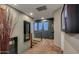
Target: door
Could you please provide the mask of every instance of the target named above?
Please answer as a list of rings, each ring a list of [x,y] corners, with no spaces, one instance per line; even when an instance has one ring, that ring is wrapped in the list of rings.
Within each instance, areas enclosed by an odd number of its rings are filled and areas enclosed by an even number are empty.
[[[35,21],[34,26],[34,34],[35,38],[44,38],[53,39],[54,37],[54,32],[53,23],[53,19],[48,19],[50,20],[39,20]]]
[[[35,22],[34,25],[34,33],[36,38],[46,38],[48,34],[48,29],[49,25],[48,27],[48,21],[38,21],[40,22]]]
[[[34,25],[34,32],[35,38],[41,38],[42,37],[41,33],[42,35],[42,24],[39,20],[39,22],[35,22]]]

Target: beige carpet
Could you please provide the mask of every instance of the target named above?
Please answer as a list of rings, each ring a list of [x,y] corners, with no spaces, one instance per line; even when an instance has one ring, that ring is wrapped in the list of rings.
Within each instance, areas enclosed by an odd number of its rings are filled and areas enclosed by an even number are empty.
[[[53,40],[47,39],[43,39],[43,40],[39,42],[34,46],[32,47],[34,48],[31,48],[23,53],[27,54],[56,54],[61,53],[61,49],[55,45]]]

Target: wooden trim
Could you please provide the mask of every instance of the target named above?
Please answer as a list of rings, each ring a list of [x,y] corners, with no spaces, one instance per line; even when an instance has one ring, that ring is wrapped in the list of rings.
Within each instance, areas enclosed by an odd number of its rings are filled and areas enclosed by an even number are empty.
[[[30,48],[32,48],[32,33],[30,33]]]
[[[61,54],[63,54],[64,53],[62,48],[61,50]]]

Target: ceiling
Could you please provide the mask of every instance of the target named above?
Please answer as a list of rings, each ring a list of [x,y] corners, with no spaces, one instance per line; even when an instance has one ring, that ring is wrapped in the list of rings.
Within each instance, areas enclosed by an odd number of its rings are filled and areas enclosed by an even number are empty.
[[[17,5],[13,4],[11,6],[29,15],[35,19],[38,20],[36,19],[41,19],[41,17],[48,18],[53,17],[53,13],[54,11],[64,5],[60,4],[15,4]],[[42,6],[46,6],[47,9],[42,11],[37,11],[39,10],[35,9]],[[30,15],[30,13],[33,13],[33,15]]]

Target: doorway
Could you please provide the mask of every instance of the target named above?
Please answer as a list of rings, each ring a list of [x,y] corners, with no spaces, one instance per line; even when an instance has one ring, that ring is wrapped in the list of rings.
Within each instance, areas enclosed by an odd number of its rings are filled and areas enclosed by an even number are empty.
[[[40,39],[44,38],[47,39],[45,38],[49,39],[53,39],[54,37],[54,32],[53,28],[54,30],[53,25],[53,18],[45,20],[36,20],[34,23],[34,37],[37,38],[42,38]]]
[[[30,39],[31,27],[30,22],[24,21],[24,42],[31,40]]]

